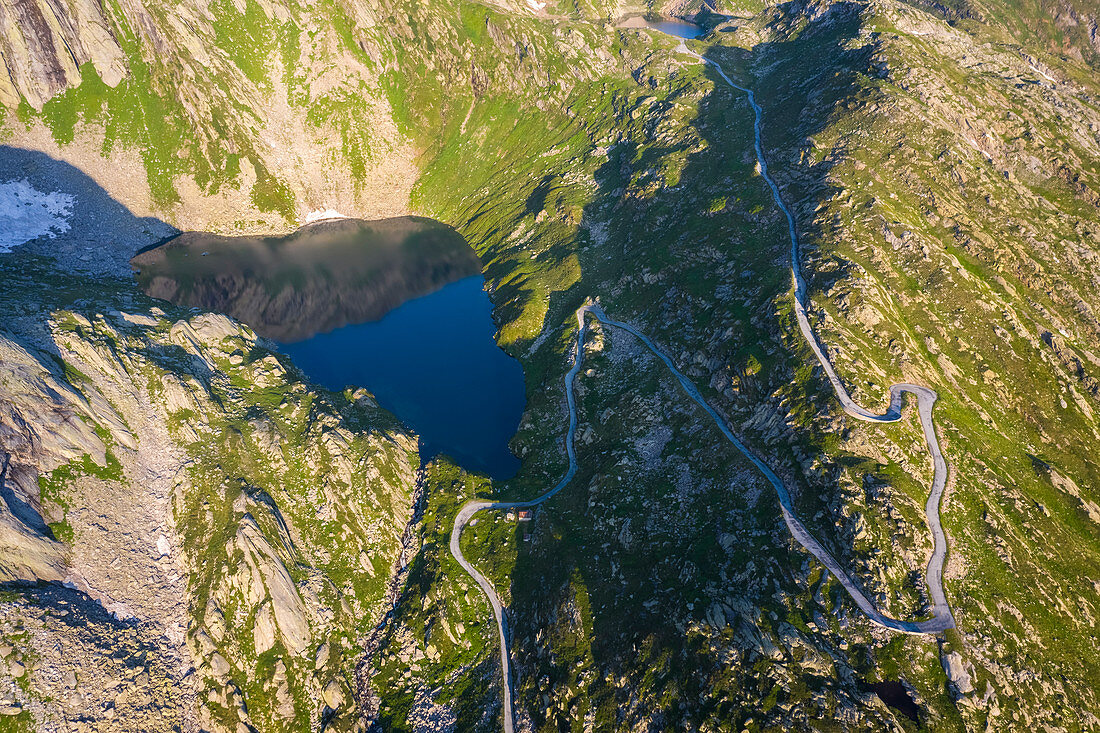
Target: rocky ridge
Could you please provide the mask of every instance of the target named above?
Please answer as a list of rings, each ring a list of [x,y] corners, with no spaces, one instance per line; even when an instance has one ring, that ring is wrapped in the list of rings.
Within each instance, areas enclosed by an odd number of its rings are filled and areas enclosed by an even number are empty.
[[[9,660],[8,680],[17,680],[12,705],[40,725],[68,720],[113,730],[164,728],[236,730],[243,726],[270,730],[323,719],[335,730],[358,721],[350,685],[360,641],[380,612],[383,587],[407,517],[417,461],[415,442],[365,394],[335,395],[309,390],[251,331],[219,315],[172,319],[142,298],[125,313],[96,300],[52,313],[49,329],[6,332],[4,448],[9,457],[1,519],[20,541],[4,544],[0,565],[9,581],[62,581],[73,590],[45,588],[6,595],[3,634]],[[65,658],[56,657],[50,646],[68,648]]]

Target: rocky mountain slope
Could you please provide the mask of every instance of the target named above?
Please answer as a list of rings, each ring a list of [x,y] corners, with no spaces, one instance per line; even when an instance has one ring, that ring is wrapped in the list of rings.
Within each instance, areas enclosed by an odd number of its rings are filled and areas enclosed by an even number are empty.
[[[412,501],[417,463],[416,442],[363,392],[341,395],[311,389],[251,331],[221,316],[166,313],[119,283],[61,280],[56,272],[24,261],[15,268],[5,263],[4,307],[11,316],[4,323],[3,457],[5,470],[0,563],[6,580],[62,582],[5,596],[0,632],[6,665],[0,673],[7,714],[36,727],[88,726],[97,730],[178,729],[299,729],[305,720],[345,729],[360,719],[352,701],[361,640],[376,623]],[[43,299],[42,286],[53,285],[55,296]]]
[[[494,59],[433,58],[424,46],[404,47],[396,40],[410,32],[430,42],[444,13],[475,17],[492,8],[527,19],[565,11],[610,20],[643,3],[565,2],[548,4],[529,0],[502,0],[489,4],[408,4],[398,0],[327,0],[318,4],[283,0],[221,0],[180,3],[136,0],[104,3],[80,2],[64,7],[38,0],[13,0],[0,6],[0,105],[5,117],[5,143],[51,153],[95,175],[97,183],[136,214],[158,216],[183,229],[263,233],[291,229],[311,211],[333,209],[365,219],[408,213],[410,192],[417,177],[417,149],[409,144],[409,111],[392,106],[415,86],[406,54],[412,51],[421,74],[461,76],[455,97],[476,96],[499,81],[519,92],[524,75],[508,73],[503,62],[522,50],[504,43]],[[455,69],[436,69],[435,64],[456,65]]]
[[[1088,260],[1094,250],[1095,91],[1086,65],[1047,54],[1042,45],[1004,47],[997,17],[966,24],[896,3],[785,5],[753,17],[709,18],[716,39],[700,50],[758,93],[766,119],[765,145],[804,235],[823,337],[860,402],[875,405],[891,382],[916,381],[936,387],[953,474],[943,515],[953,541],[947,581],[960,629],[938,639],[885,636],[851,613],[838,587],[792,547],[765,486],[717,441],[653,360],[611,334],[608,363],[595,354],[581,381],[580,471],[573,487],[541,509],[533,523],[474,527],[466,542],[511,606],[520,717],[537,730],[577,724],[609,729],[805,726],[829,718],[857,727],[910,724],[904,713],[883,707],[872,686],[896,679],[917,704],[919,723],[937,729],[1095,726],[1097,702],[1076,692],[1094,686],[1095,546],[1088,445],[1095,436],[1091,346],[1080,342],[1089,321]],[[744,99],[659,41],[631,72],[637,86],[572,89],[567,115],[469,116],[485,145],[456,133],[421,179],[418,199],[461,228],[491,262],[505,339],[527,356],[533,396],[517,444],[530,470],[504,496],[528,498],[551,486],[563,469],[560,377],[566,370],[572,306],[591,293],[613,314],[655,336],[776,467],[798,485],[800,513],[891,614],[918,618],[928,602],[919,576],[932,546],[921,513],[930,474],[914,417],[898,426],[868,428],[839,416],[792,324],[782,224],[753,168],[750,112]],[[391,655],[395,710],[421,710],[402,670],[412,657],[430,684],[446,684],[458,669],[473,687],[452,701],[460,729],[476,725],[485,704],[474,693],[492,668],[491,626],[474,642],[453,633],[456,616],[470,633],[469,584],[445,554],[447,508],[436,526],[425,524],[427,554]],[[449,172],[455,160],[477,160],[507,134],[544,139],[548,157],[511,149],[488,186],[460,199],[468,184]],[[1001,265],[1025,252],[1043,283]],[[1074,700],[1052,711],[1049,699]]]
[[[748,101],[668,38],[603,22],[637,6],[426,1],[359,4],[159,7],[109,4],[100,17],[127,70],[112,88],[108,50],[72,70],[20,80],[10,71],[24,26],[4,25],[3,55],[21,102],[3,118],[7,141],[73,162],[132,210],[180,226],[238,230],[281,228],[322,206],[366,216],[409,207],[458,227],[485,261],[503,344],[525,363],[529,408],[513,446],[525,462],[517,479],[496,485],[440,460],[427,467],[425,505],[395,611],[357,679],[358,652],[377,618],[413,499],[412,440],[365,396],[318,393],[247,330],[219,317],[157,312],[125,282],[84,277],[71,287],[44,256],[54,247],[64,268],[91,268],[84,231],[36,242],[8,259],[4,342],[5,576],[70,581],[77,589],[21,589],[4,598],[3,655],[14,718],[41,728],[81,715],[104,727],[312,728],[356,726],[351,693],[390,730],[499,730],[495,631],[487,604],[445,549],[454,513],[470,497],[531,498],[565,471],[563,383],[578,305],[588,297],[653,337],[793,489],[800,517],[885,611],[916,618],[929,609],[921,574],[932,545],[921,512],[930,475],[915,414],[890,427],[855,423],[841,414],[793,323],[785,225],[756,169]],[[1096,320],[1100,125],[1090,4],[984,0],[963,3],[724,2],[698,19],[711,33],[691,46],[758,94],[770,167],[799,222],[817,329],[841,375],[862,405],[885,400],[885,384],[914,380],[938,390],[937,422],[952,471],[942,517],[951,541],[945,585],[959,628],[938,636],[900,636],[871,626],[819,564],[790,539],[770,488],[630,336],[595,328],[577,386],[579,470],[573,484],[526,521],[487,515],[465,534],[463,550],[497,585],[509,608],[520,727],[527,730],[1088,729],[1100,726],[1098,618],[1100,513],[1091,447],[1100,433]],[[82,62],[95,46],[97,21],[48,24]],[[149,219],[125,240],[156,239]]]
[[[414,154],[396,128],[383,88],[383,62],[374,8],[362,3],[327,2],[311,7],[279,2],[115,3],[79,3],[69,6],[19,0],[0,7],[1,49],[7,74],[0,74],[0,100],[6,108],[8,143],[61,156],[93,174],[104,189],[139,215],[158,215],[185,229],[268,232],[293,226],[311,210],[332,208],[371,218],[405,213],[415,176]],[[105,154],[110,164],[96,164]]]

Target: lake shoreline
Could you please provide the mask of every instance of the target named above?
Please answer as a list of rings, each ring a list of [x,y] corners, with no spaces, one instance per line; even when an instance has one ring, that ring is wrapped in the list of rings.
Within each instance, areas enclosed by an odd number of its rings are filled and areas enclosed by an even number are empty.
[[[312,382],[332,391],[362,387],[373,393],[379,404],[421,437],[425,459],[447,453],[463,468],[501,480],[513,477],[521,464],[508,446],[520,423],[526,403],[526,377],[521,364],[496,343],[498,330],[480,259],[459,232],[443,223],[418,216],[381,220],[328,219],[303,226],[288,236],[234,237],[196,232],[182,233],[131,260],[139,285],[146,294],[172,303],[229,315],[276,344]]]

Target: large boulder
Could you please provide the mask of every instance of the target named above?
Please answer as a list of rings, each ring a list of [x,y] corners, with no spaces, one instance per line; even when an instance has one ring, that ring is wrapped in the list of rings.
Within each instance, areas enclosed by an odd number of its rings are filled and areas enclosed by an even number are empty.
[[[974,688],[972,681],[972,668],[958,651],[953,651],[943,659],[943,666],[952,684],[960,694],[966,694],[972,692]]]

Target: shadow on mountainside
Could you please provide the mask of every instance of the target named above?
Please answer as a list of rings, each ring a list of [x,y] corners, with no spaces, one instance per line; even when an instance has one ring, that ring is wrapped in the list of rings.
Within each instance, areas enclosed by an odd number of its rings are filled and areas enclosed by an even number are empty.
[[[697,411],[691,420],[680,415],[687,401],[655,358],[629,366],[593,354],[594,377],[578,377],[580,433],[591,427],[594,437],[578,442],[578,472],[571,485],[539,511],[513,573],[511,610],[518,707],[527,711],[537,728],[569,726],[571,711],[543,707],[539,697],[549,689],[582,689],[596,715],[596,729],[692,729],[715,717],[742,724],[774,690],[766,667],[774,663],[776,628],[801,628],[825,649],[832,643],[809,627],[816,612],[851,614],[855,606],[834,583],[823,602],[824,579],[806,584],[808,555],[789,539],[773,490]],[[588,296],[598,296],[610,317],[630,322],[655,340],[789,485],[802,516],[830,515],[838,471],[815,475],[804,469],[830,448],[832,463],[862,463],[858,457],[836,458],[835,444],[810,428],[832,395],[799,336],[790,305],[789,243],[783,218],[755,167],[751,109],[743,92],[731,89],[708,64],[704,72],[715,88],[702,102],[693,126],[705,149],[689,156],[676,181],[654,184],[651,174],[674,149],[662,146],[654,126],[643,129],[649,140],[618,140],[597,178],[599,190],[583,219],[607,225],[607,247],[576,247],[583,278],[564,298],[553,301],[547,323],[559,323]],[[830,158],[792,170],[788,162],[840,107],[864,103],[860,76],[873,74],[871,46],[862,43],[859,5],[839,3],[797,30],[799,5],[789,2],[771,30],[790,39],[759,44],[750,51],[714,45],[707,55],[736,81],[754,89],[764,110],[764,147],[806,242],[829,235],[806,227],[810,213],[829,195]],[[668,449],[647,463],[628,443],[632,420],[644,420],[646,390],[666,398],[646,429],[672,431]],[[705,634],[684,632],[698,622],[725,628],[726,644],[748,650],[738,677]],[[853,571],[853,550],[840,527],[830,527],[817,538]],[[846,275],[846,262],[816,263],[807,273],[811,291]],[[800,679],[778,693],[779,703],[812,705],[812,693]],[[615,350],[638,351],[632,336],[611,332]],[[632,691],[668,703],[645,711]],[[675,81],[635,76],[650,88],[674,87]],[[546,373],[544,387],[557,395],[562,374]],[[537,206],[547,195],[544,179],[528,198]],[[824,680],[836,698],[849,695],[837,680]],[[772,396],[781,392],[790,406],[783,409]],[[626,473],[627,481],[617,485],[607,478]],[[787,409],[797,424],[791,429],[785,422]],[[560,450],[564,419],[553,447]]]
[[[61,270],[126,277],[130,274],[129,260],[138,250],[178,233],[173,227],[154,217],[138,217],[101,187],[92,176],[72,165],[40,152],[0,144],[0,183],[25,180],[34,188],[45,193],[59,192],[73,197],[71,212],[66,218],[69,229],[51,236],[43,236],[16,247],[12,254],[0,254],[0,258],[10,258],[21,254],[53,258]]]
[[[136,292],[129,274],[128,258],[139,249],[176,231],[159,219],[138,217],[113,198],[88,175],[72,165],[36,151],[0,145],[0,183],[23,182],[42,194],[58,193],[72,197],[71,207],[60,217],[69,227],[13,246],[9,252],[0,253],[0,276],[5,284],[0,290],[0,339],[6,341],[3,367],[7,383],[30,385],[29,390],[41,389],[43,398],[54,400],[36,407],[54,417],[59,424],[81,418],[73,401],[77,393],[49,329],[49,313],[113,290],[115,299],[124,300]],[[0,483],[0,521],[24,537],[56,540],[42,513],[37,470],[43,440],[18,418],[20,409],[32,409],[17,394],[0,396],[6,404],[11,429],[0,432],[0,453],[3,457],[3,479]],[[13,222],[26,220],[19,207],[32,208],[41,204],[16,198],[0,202],[0,227],[13,227]],[[52,380],[62,387],[62,395],[48,384]],[[42,371],[51,375],[43,382]]]
[[[73,200],[60,217],[69,228],[17,244],[0,254],[0,347],[3,377],[0,399],[0,459],[4,462],[0,485],[0,532],[9,544],[0,548],[0,565],[6,565],[0,576],[19,583],[60,580],[67,571],[65,540],[64,497],[46,496],[41,466],[58,466],[69,475],[102,469],[70,457],[102,453],[106,441],[92,432],[113,429],[106,400],[63,356],[56,341],[52,314],[70,309],[93,321],[97,316],[118,317],[118,311],[145,313],[158,303],[140,293],[130,271],[129,258],[139,250],[176,233],[173,228],[158,219],[137,217],[79,168],[36,151],[0,145],[0,183],[23,182],[42,195],[60,194]],[[36,207],[41,202],[11,197],[0,205],[0,228],[8,221],[26,224],[27,215],[12,206]],[[143,354],[154,361],[157,354]]]

